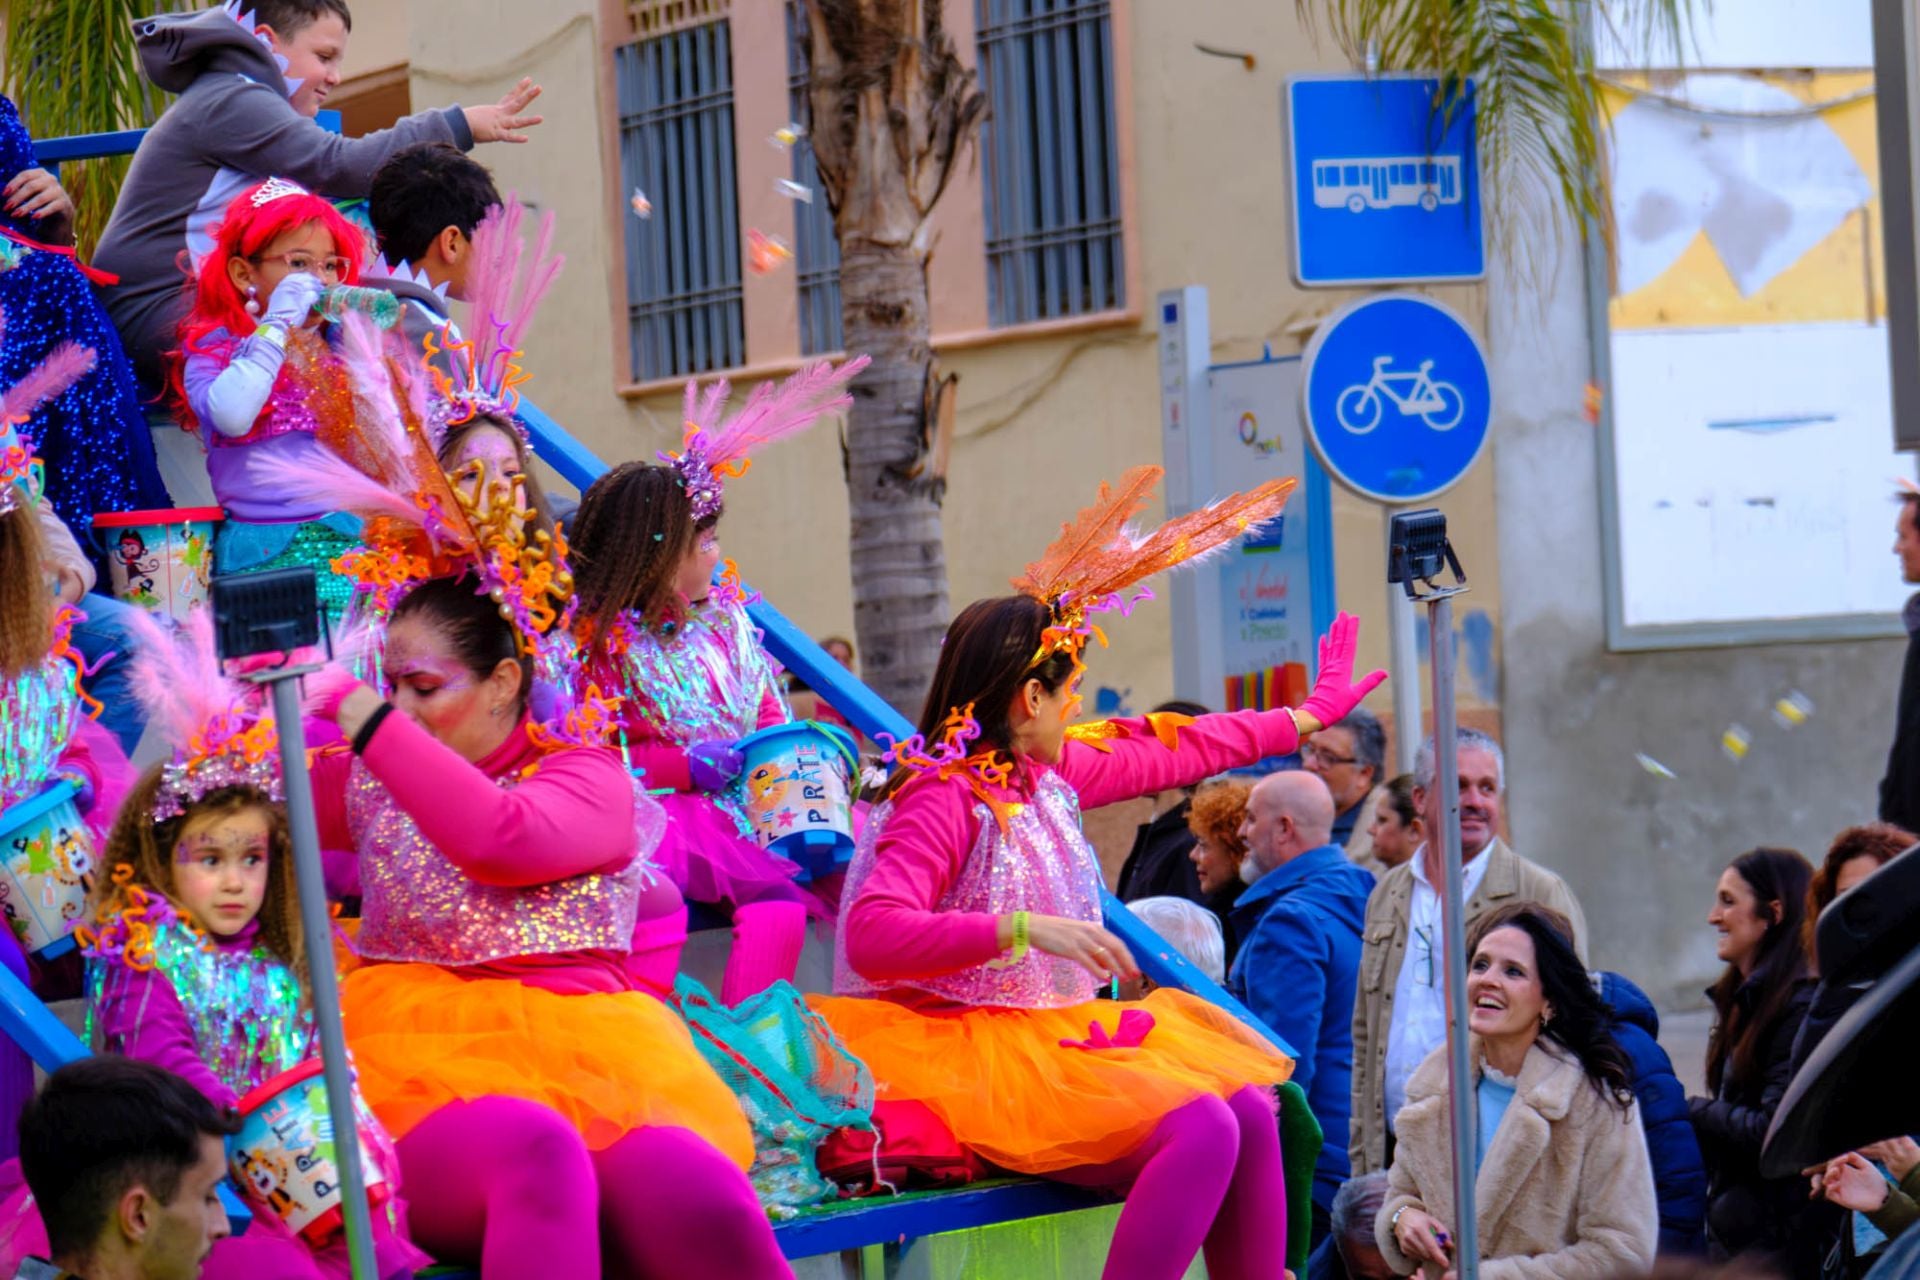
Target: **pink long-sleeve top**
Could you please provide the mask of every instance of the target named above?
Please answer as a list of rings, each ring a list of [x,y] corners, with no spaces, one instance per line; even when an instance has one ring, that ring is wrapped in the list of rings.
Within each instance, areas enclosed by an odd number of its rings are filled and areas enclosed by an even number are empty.
[[[189,1017],[172,982],[159,967],[144,969],[109,960],[110,971],[94,996],[90,1008],[92,1024],[104,1049],[157,1065],[183,1077],[218,1107],[234,1106],[240,1095],[202,1056]],[[229,939],[208,934],[206,945],[237,958],[254,948],[260,925],[256,918]]]
[[[403,715],[392,712],[376,728],[361,759],[415,822],[424,836],[464,873],[483,884],[509,887],[538,885],[591,873],[615,873],[629,866],[639,851],[633,816],[633,786],[617,753],[606,748],[576,748],[545,752],[529,739],[524,717],[499,747],[478,762],[468,762]],[[564,994],[630,990],[620,951],[584,950],[519,957],[459,968],[461,976],[511,979]],[[313,764],[313,785],[322,846],[336,850],[353,848],[345,807],[352,756],[338,748],[318,754]],[[496,780],[523,774],[533,771],[509,789]]]
[[[957,971],[995,959],[1002,953],[996,914],[935,909],[954,883],[981,833],[974,784],[961,775],[942,780],[930,773],[905,783],[894,797],[884,831],[879,835],[872,868],[857,898],[841,913],[848,964],[869,981],[908,981]],[[986,788],[999,801],[1023,803],[1043,770],[1054,770],[1077,794],[1084,809],[1167,789],[1191,785],[1222,771],[1296,750],[1299,738],[1292,716],[1283,710],[1205,715],[1189,721],[1160,715],[1106,722],[1112,736],[1070,738],[1052,767],[1020,756],[1008,786]],[[903,990],[894,997],[913,1004],[928,1003],[926,996]]]

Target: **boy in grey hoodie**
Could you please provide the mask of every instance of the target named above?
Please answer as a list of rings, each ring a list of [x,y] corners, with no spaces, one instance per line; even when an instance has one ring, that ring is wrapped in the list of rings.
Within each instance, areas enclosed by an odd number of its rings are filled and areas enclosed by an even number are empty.
[[[352,139],[329,133],[312,119],[339,80],[351,22],[345,0],[232,0],[205,12],[160,15],[134,24],[143,72],[157,87],[179,95],[141,142],[93,260],[96,266],[120,275],[121,283],[102,292],[146,391],[156,393],[163,384],[163,354],[177,345],[176,326],[186,309],[185,276],[211,245],[209,232],[234,197],[269,176],[285,177],[331,198],[365,198],[381,162],[409,144],[439,140],[469,150],[477,141],[526,141],[519,131],[542,122],[522,113],[541,90],[525,78],[495,105],[422,111],[383,131]]]

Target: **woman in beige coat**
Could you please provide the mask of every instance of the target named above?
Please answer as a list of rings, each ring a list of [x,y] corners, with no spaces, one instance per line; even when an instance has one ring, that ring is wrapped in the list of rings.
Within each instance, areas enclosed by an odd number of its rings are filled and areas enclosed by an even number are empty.
[[[1559,913],[1529,902],[1501,909],[1484,918],[1473,932],[1467,993],[1470,1011],[1472,1078],[1478,1101],[1476,1219],[1482,1280],[1605,1280],[1646,1269],[1654,1260],[1659,1220],[1650,1161],[1631,1092],[1628,1062],[1607,1031],[1608,1016],[1570,942],[1571,930]],[[1376,1221],[1376,1237],[1386,1260],[1399,1275],[1423,1268],[1428,1276],[1453,1280],[1455,1256],[1447,1059],[1444,1046],[1429,1056],[1410,1079],[1407,1103],[1396,1119],[1396,1148],[1387,1198]]]

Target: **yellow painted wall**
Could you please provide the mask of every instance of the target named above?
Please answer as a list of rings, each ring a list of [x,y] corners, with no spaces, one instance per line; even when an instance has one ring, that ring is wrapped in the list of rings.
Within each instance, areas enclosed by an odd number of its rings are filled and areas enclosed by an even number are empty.
[[[1280,354],[1299,351],[1314,321],[1352,295],[1299,289],[1291,280],[1286,177],[1278,100],[1286,73],[1343,67],[1336,50],[1316,47],[1298,24],[1293,5],[1265,0],[1197,0],[1179,5],[1120,0],[1132,81],[1120,127],[1133,133],[1135,202],[1126,231],[1140,246],[1131,304],[1145,315],[1156,291],[1196,282],[1210,287],[1215,360],[1256,359],[1266,341]],[[409,0],[414,107],[495,97],[523,70],[542,79],[547,122],[531,145],[480,150],[502,184],[558,211],[568,271],[529,340],[530,396],[607,459],[646,456],[675,442],[680,414],[671,394],[630,401],[617,396],[611,289],[621,288],[608,210],[625,204],[618,174],[602,174],[599,130],[610,126],[597,69],[596,0],[556,0],[533,11],[505,0]],[[962,379],[945,520],[953,602],[998,593],[1100,483],[1132,464],[1161,460],[1154,328],[1138,319],[1087,333],[1010,339],[948,352],[942,358]],[[852,632],[844,492],[837,430],[831,424],[768,452],[730,491],[722,539],[751,582],[811,633]],[[1362,662],[1385,665],[1383,520],[1375,507],[1340,494],[1334,507],[1340,603],[1364,617]],[[1093,657],[1093,682],[1131,691],[1136,710],[1171,694],[1169,606],[1162,599],[1111,630],[1113,648]],[[1476,588],[1466,607],[1498,612],[1492,466],[1485,461],[1443,503]],[[784,37],[764,19],[765,0],[735,0],[762,18],[733,24],[735,44]],[[1477,322],[1485,307],[1478,288],[1433,291]],[[1254,53],[1258,68],[1198,53],[1193,42]],[[741,85],[735,101],[784,102],[780,95]]]
[[[1885,280],[1880,245],[1881,211],[1874,100],[1870,96],[1821,113],[1818,119],[1837,134],[1874,187],[1875,195],[1817,246],[1750,297],[1743,297],[1703,231],[1668,269],[1651,283],[1612,301],[1610,312],[1614,329],[1732,326],[1879,320],[1885,317]],[[1767,73],[1759,78],[1808,103],[1837,101],[1873,87],[1871,72]],[[1605,94],[1609,111],[1619,111],[1631,97],[1611,89]],[[1701,128],[1714,128],[1712,120],[1702,120]]]

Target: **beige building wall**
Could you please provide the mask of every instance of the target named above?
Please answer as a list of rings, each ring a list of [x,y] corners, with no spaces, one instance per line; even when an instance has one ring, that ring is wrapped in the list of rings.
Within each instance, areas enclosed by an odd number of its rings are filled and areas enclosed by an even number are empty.
[[[1288,73],[1344,67],[1336,49],[1314,45],[1288,4],[1262,0],[1204,0],[1175,4],[1114,0],[1114,27],[1129,257],[1128,311],[1068,325],[997,331],[987,329],[979,156],[968,155],[937,216],[932,282],[941,359],[962,378],[945,519],[953,604],[998,592],[1107,477],[1161,456],[1157,366],[1149,303],[1156,291],[1196,283],[1209,287],[1216,361],[1298,352],[1316,320],[1352,295],[1299,289],[1290,278],[1289,196],[1278,103]],[[610,47],[632,36],[616,0],[560,0],[532,9],[502,0],[409,0],[407,46],[414,108],[495,98],[523,72],[541,80],[546,121],[531,144],[480,149],[502,185],[557,213],[568,269],[529,341],[530,396],[608,460],[647,456],[678,441],[678,391],[626,386],[621,219],[631,216],[618,172],[607,167],[613,121]],[[852,633],[845,501],[837,427],[825,424],[803,439],[772,449],[731,490],[723,541],[749,580],[808,631]],[[790,236],[792,206],[770,192],[788,161],[764,141],[788,116],[781,0],[731,0],[742,224]],[[1374,506],[1337,494],[1335,520],[1339,603],[1364,618],[1362,662],[1386,665],[1383,518]],[[1163,599],[1112,630],[1113,648],[1092,657],[1093,683],[1127,691],[1136,711],[1172,693],[1170,619]],[[1499,633],[1491,467],[1484,463],[1443,502],[1475,588],[1461,611],[1485,610]],[[748,376],[785,371],[798,358],[791,268],[747,283]],[[972,3],[949,0],[946,16],[968,61],[972,60]],[[1485,309],[1478,288],[1434,291],[1476,321]],[[1256,67],[1198,52],[1194,42],[1253,54]],[[1465,681],[1466,708],[1487,708],[1484,688]]]

